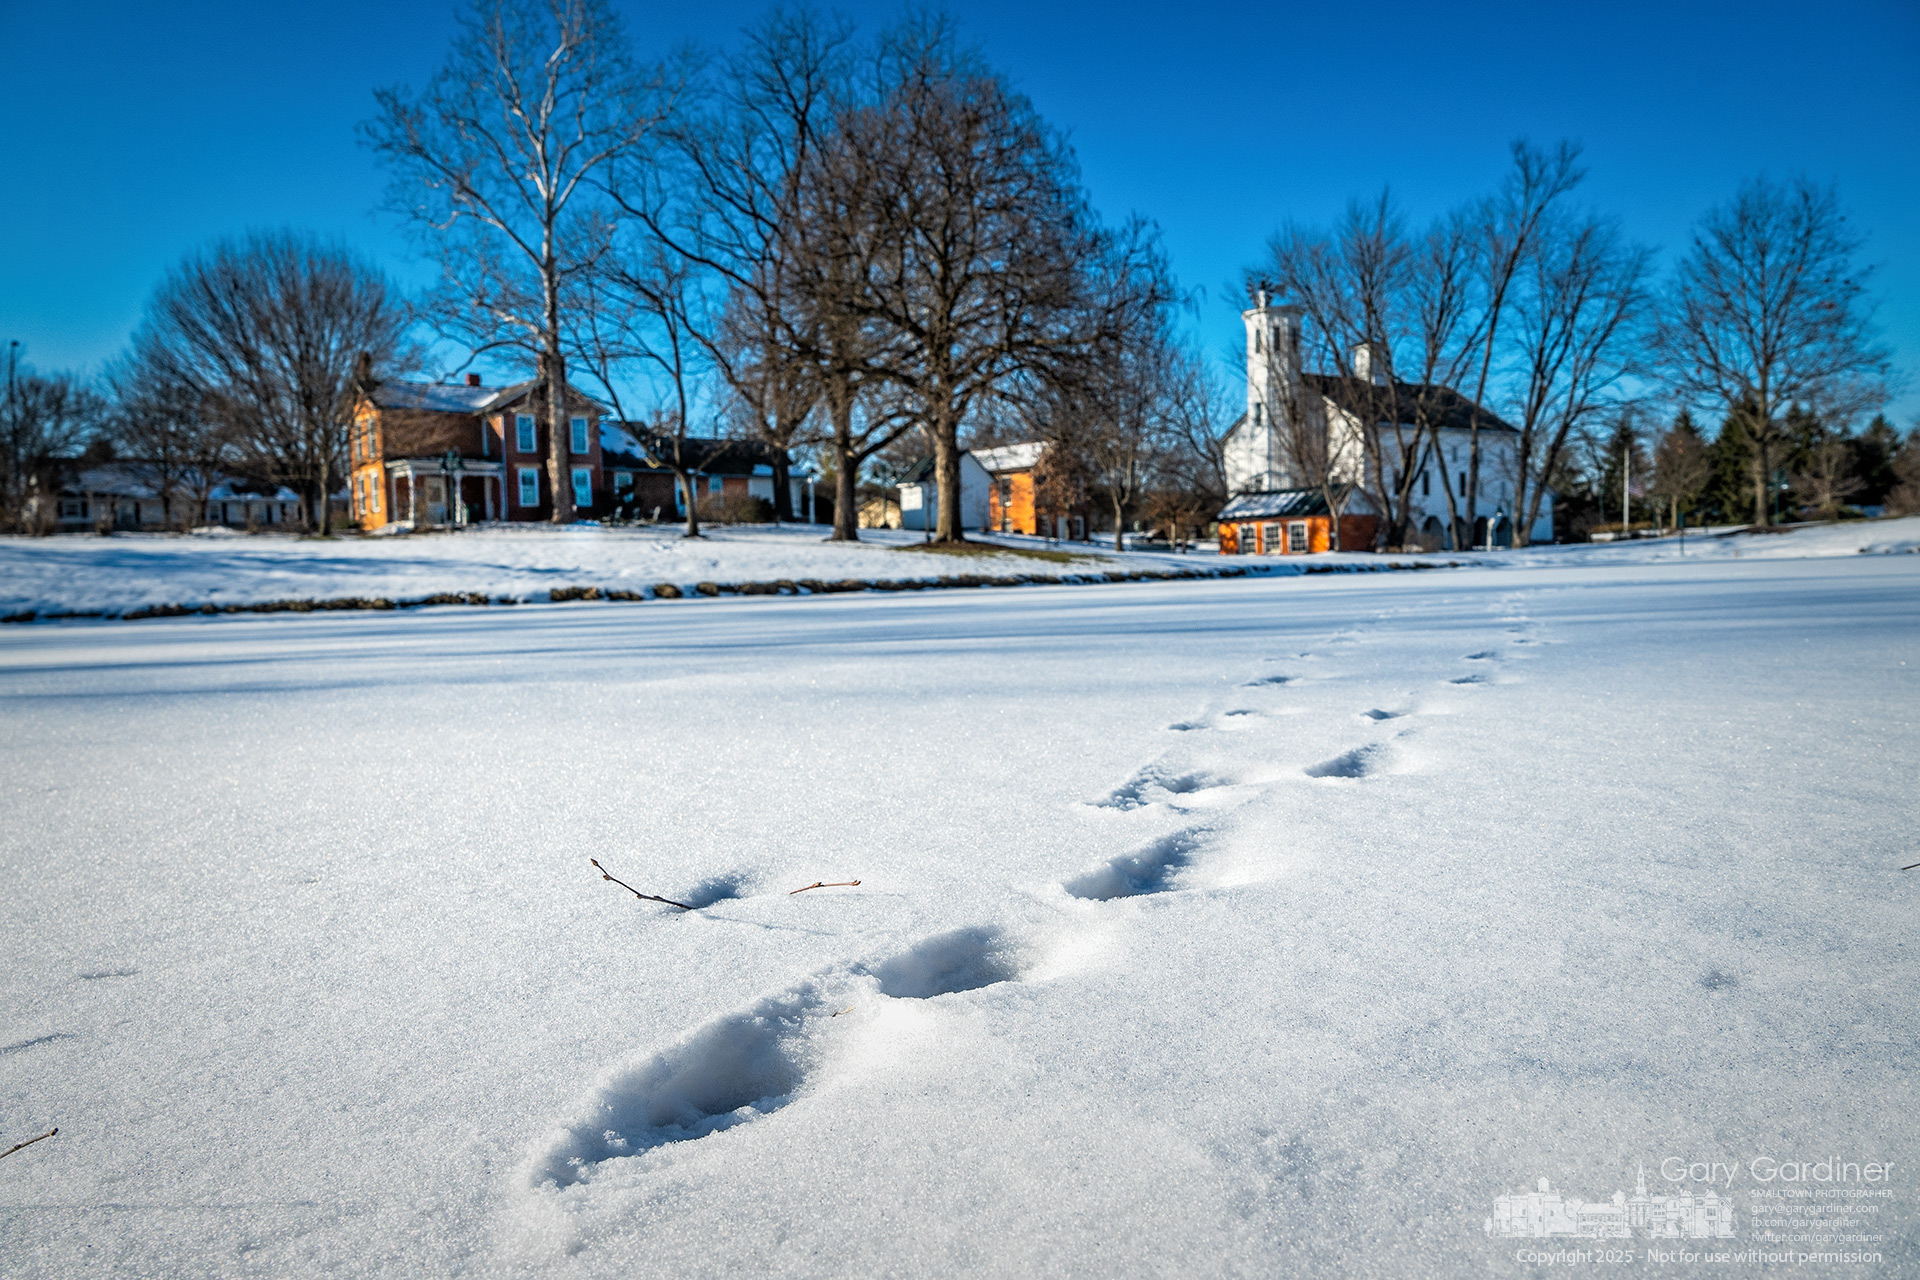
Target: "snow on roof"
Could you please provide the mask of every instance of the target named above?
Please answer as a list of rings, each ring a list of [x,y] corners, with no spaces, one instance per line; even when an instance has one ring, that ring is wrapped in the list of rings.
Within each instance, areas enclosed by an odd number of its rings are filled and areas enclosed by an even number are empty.
[[[1045,442],[1027,442],[997,448],[972,450],[973,456],[989,473],[1000,473],[1033,469],[1046,447]]]
[[[499,388],[450,384],[427,384],[393,381],[379,383],[370,396],[377,407],[460,413],[477,413],[500,392]]]
[[[1313,487],[1244,494],[1234,498],[1219,514],[1217,519],[1223,522],[1323,515],[1330,514],[1326,496],[1320,488]],[[1343,514],[1367,514],[1374,510],[1363,492],[1347,486],[1341,499]]]

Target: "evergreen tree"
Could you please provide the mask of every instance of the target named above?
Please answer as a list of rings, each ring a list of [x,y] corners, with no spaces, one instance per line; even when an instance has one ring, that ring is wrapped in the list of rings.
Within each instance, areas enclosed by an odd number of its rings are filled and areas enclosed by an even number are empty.
[[[1715,523],[1739,523],[1748,519],[1752,508],[1753,472],[1756,456],[1751,436],[1743,421],[1746,410],[1742,406],[1727,416],[1708,449],[1712,473],[1702,504],[1704,513]]]
[[[1862,506],[1885,505],[1889,493],[1897,482],[1894,464],[1902,446],[1900,435],[1883,413],[1876,416],[1863,433],[1851,441],[1854,458],[1853,469],[1861,487],[1855,500]]]

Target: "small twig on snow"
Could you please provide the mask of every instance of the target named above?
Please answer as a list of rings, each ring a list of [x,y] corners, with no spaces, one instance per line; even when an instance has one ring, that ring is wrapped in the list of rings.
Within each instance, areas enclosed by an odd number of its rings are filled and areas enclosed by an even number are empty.
[[[684,911],[691,911],[696,909],[689,905],[659,896],[643,893],[622,881],[612,876],[594,859],[590,858],[590,863],[601,872],[603,880],[610,881],[627,889],[640,899],[658,902],[678,908]]]
[[[57,1126],[44,1133],[31,1139],[15,1144],[4,1152],[0,1152],[0,1158],[4,1158],[36,1143],[56,1135],[59,1131]]]
[[[1920,863],[1915,863],[1901,868],[1902,871],[1920,868]]]
[[[825,887],[852,887],[857,886],[862,882],[858,879],[846,882],[819,882],[791,891],[789,896],[810,890]]]
[[[847,1006],[847,1007],[829,1016],[836,1018],[841,1015],[852,1011],[855,1006]]]

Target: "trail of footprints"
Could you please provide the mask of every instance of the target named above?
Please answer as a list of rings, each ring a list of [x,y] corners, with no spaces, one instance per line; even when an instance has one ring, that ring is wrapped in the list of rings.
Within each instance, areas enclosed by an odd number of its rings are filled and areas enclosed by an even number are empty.
[[[1039,968],[1040,947],[1004,927],[982,926],[939,933],[883,961],[852,964],[820,975],[738,1012],[715,1018],[644,1061],[608,1075],[592,1090],[582,1117],[544,1142],[531,1161],[530,1184],[562,1188],[585,1181],[601,1163],[716,1134],[770,1115],[800,1098],[839,1028],[833,1021],[865,997],[921,1002],[1026,980]],[[1204,820],[1066,878],[1059,886],[1072,899],[1098,904],[1173,891],[1178,873],[1192,865],[1213,834]],[[1183,812],[1202,806],[1209,795],[1237,784],[1206,770],[1182,768],[1161,758],[1090,804],[1126,813],[1158,804]],[[1364,779],[1389,770],[1394,749],[1391,741],[1372,740],[1301,769],[1308,779]],[[1241,706],[1168,726],[1178,732],[1230,730],[1254,722],[1266,713]],[[696,908],[743,896],[743,881],[721,877],[698,886],[686,899]],[[1516,597],[1503,600],[1509,646],[1538,643]],[[1418,714],[1412,706],[1363,709],[1357,717],[1378,724]],[[1243,689],[1278,689],[1296,683],[1301,677],[1275,671],[1244,682]],[[1497,665],[1510,656],[1497,647],[1464,655],[1470,663]],[[1489,683],[1486,671],[1473,668],[1444,681],[1455,686]],[[1329,637],[1330,646],[1352,645],[1364,639],[1364,631],[1348,630]]]

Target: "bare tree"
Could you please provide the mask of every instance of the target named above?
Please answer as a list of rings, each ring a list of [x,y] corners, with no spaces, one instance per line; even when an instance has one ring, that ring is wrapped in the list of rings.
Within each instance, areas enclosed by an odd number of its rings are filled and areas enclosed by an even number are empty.
[[[1392,370],[1404,293],[1413,275],[1414,259],[1388,192],[1374,201],[1351,202],[1331,235],[1292,226],[1271,241],[1262,279],[1303,311],[1304,331],[1295,363],[1312,360],[1328,372],[1311,376],[1298,367],[1282,380],[1277,426],[1284,456],[1297,486],[1318,489],[1330,513],[1333,548],[1339,549],[1340,520],[1352,486],[1372,482],[1374,501],[1385,518],[1389,541],[1399,541],[1411,507],[1411,488],[1424,448],[1420,429],[1407,430]]]
[[[743,50],[716,63],[646,162],[615,166],[610,193],[619,207],[645,225],[650,235],[716,280],[725,307],[708,307],[690,332],[738,401],[749,406],[766,439],[782,452],[795,441],[809,411],[823,410],[836,479],[833,540],[858,540],[858,476],[866,461],[912,426],[890,412],[866,412],[861,403],[879,381],[874,361],[887,336],[859,305],[878,259],[891,250],[875,219],[880,209],[869,188],[873,170],[848,149],[847,121],[872,107],[877,80],[857,75],[850,27],[803,11],[776,10],[747,32]]]
[[[361,126],[362,137],[394,173],[390,205],[420,227],[441,266],[441,282],[427,305],[442,332],[463,341],[476,355],[511,347],[531,355],[543,387],[548,429],[548,468],[555,523],[572,521],[566,365],[567,298],[610,248],[613,232],[609,210],[596,198],[612,165],[632,154],[672,108],[674,78],[664,69],[639,70],[631,60],[621,22],[603,0],[472,0],[446,64],[421,95],[394,88],[376,92],[379,114]]]
[[[1667,504],[1674,524],[1678,525],[1683,512],[1690,510],[1713,480],[1713,465],[1705,444],[1693,424],[1690,414],[1683,410],[1668,431],[1663,434],[1655,448],[1653,460],[1654,473],[1650,491],[1656,499]]]
[[[1784,411],[1797,400],[1821,412],[1843,397],[1853,405],[1872,401],[1889,364],[1886,351],[1875,342],[1867,283],[1871,270],[1853,264],[1862,241],[1845,223],[1836,192],[1801,178],[1777,184],[1761,177],[1745,185],[1730,202],[1709,212],[1696,229],[1690,250],[1678,267],[1660,316],[1656,342],[1671,385],[1689,401],[1718,403],[1739,419],[1754,449],[1753,521],[1763,525],[1772,521],[1770,495],[1785,438]]]
[[[1846,434],[1816,423],[1810,439],[1804,443],[1798,465],[1789,477],[1792,493],[1801,505],[1823,519],[1837,519],[1842,506],[1858,496],[1864,486],[1855,469],[1854,441]]]
[[[1522,279],[1516,283],[1514,352],[1519,370],[1516,415],[1519,429],[1514,474],[1514,545],[1527,546],[1552,476],[1562,463],[1571,433],[1590,416],[1617,402],[1614,392],[1635,368],[1641,352],[1639,322],[1648,300],[1647,283],[1652,261],[1651,250],[1624,242],[1614,221],[1588,215],[1568,218],[1548,217],[1535,231]]]
[[[1565,140],[1549,155],[1522,139],[1511,144],[1513,168],[1500,193],[1483,204],[1478,212],[1480,288],[1476,382],[1470,401],[1466,516],[1469,523],[1477,517],[1480,486],[1480,418],[1499,353],[1503,323],[1515,285],[1529,259],[1538,252],[1537,241],[1557,203],[1580,183],[1586,172],[1577,165],[1580,147]],[[1460,545],[1460,525],[1456,518],[1456,545]]]
[[[205,512],[208,495],[236,455],[235,429],[217,416],[217,410],[205,403],[193,385],[170,370],[164,362],[130,356],[120,361],[108,375],[115,392],[112,433],[119,448],[145,468],[161,498],[163,524],[185,531]]]
[[[875,359],[887,378],[906,391],[934,439],[939,501],[938,541],[963,541],[958,434],[972,407],[1017,376],[1032,376],[1091,350],[1103,337],[1126,329],[1128,311],[1158,304],[1152,289],[1134,287],[1155,275],[1153,237],[1140,223],[1105,235],[1093,228],[1067,146],[1028,103],[955,41],[949,27],[936,21],[909,23],[886,41],[878,104],[843,120],[844,157],[854,171],[849,186],[870,202],[883,251],[870,256],[865,288],[848,294],[847,303],[862,319],[883,325],[891,338]]]
[[[697,475],[715,455],[689,435],[695,397],[689,386],[701,349],[701,269],[660,240],[646,239],[631,260],[607,255],[581,290],[567,341],[609,400],[618,418],[628,421],[617,373],[626,362],[643,361],[664,379],[669,405],[656,406],[637,441],[649,461],[672,472],[686,501],[686,538],[700,538]]]
[[[391,368],[407,359],[405,312],[382,274],[344,249],[291,231],[220,242],[210,252],[190,257],[171,272],[152,297],[124,368],[129,376],[170,402],[169,412],[194,414],[225,434],[243,461],[302,491],[310,526],[325,534],[330,531],[330,493],[345,463],[356,364],[364,352],[378,367]]]
[[[4,416],[4,455],[0,457],[0,520],[15,530],[36,531],[49,513],[41,508],[56,484],[60,461],[75,453],[102,424],[105,402],[85,381],[72,373],[35,374],[31,366],[19,367],[10,348]]]

